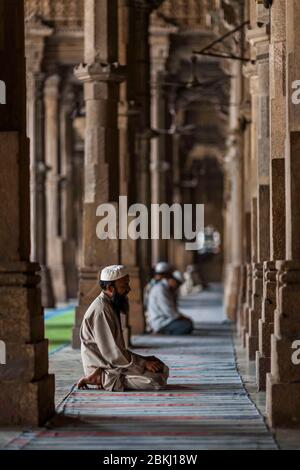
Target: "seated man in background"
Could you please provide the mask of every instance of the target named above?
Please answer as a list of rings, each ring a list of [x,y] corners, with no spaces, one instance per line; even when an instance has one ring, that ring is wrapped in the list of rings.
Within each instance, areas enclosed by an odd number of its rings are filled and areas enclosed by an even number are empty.
[[[169,277],[161,280],[153,286],[149,294],[148,310],[149,322],[153,332],[160,334],[173,335],[184,335],[192,333],[193,329],[193,322],[178,311],[176,297],[174,294],[180,284],[173,274]]]
[[[167,366],[157,358],[153,356],[144,357],[130,351],[126,348],[120,321],[120,313],[128,313],[128,295],[130,291],[129,276],[124,266],[114,265],[103,269],[100,276],[101,293],[90,306],[85,314],[80,331],[81,345],[81,353],[84,371],[86,375],[78,382],[78,388],[85,388],[89,385],[95,385],[108,391],[122,391],[126,389],[159,390],[165,388],[169,371]]]
[[[144,310],[146,325],[146,332],[151,332],[151,327],[149,323],[148,316],[148,305],[149,295],[150,291],[155,284],[161,280],[165,278],[170,276],[172,272],[172,268],[170,264],[167,262],[162,261],[157,263],[154,269],[154,273],[152,278],[151,279],[146,285],[144,289],[143,301],[144,305]]]

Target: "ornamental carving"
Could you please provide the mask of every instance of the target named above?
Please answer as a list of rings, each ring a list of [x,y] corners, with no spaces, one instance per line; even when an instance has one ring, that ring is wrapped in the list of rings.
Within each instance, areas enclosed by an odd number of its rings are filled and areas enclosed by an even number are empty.
[[[25,16],[28,17],[34,15],[41,17],[44,20],[54,24],[57,27],[63,26],[70,27],[83,27],[84,9],[84,0],[65,0],[61,1],[45,0],[25,0]]]

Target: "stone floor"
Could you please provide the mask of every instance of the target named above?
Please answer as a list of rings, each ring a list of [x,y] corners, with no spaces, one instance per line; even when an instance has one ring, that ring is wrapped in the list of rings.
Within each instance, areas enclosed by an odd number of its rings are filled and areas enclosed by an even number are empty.
[[[276,433],[276,440],[264,422],[265,394],[255,392],[255,365],[247,363],[244,352],[237,340],[234,345],[232,327],[225,319],[222,307],[222,289],[218,286],[213,286],[212,290],[183,298],[180,309],[194,320],[197,328],[192,336],[179,338],[146,335],[133,338],[133,347],[141,354],[156,354],[169,365],[171,372],[167,390],[160,392],[141,392],[111,393],[100,391],[79,391],[73,386],[82,374],[82,370],[79,352],[67,347],[50,356],[51,371],[56,374],[56,394],[57,416],[42,429],[28,429],[21,432],[14,429],[0,431],[0,448],[13,449],[169,449],[182,449],[255,449],[300,448],[299,433],[287,430]]]
[[[80,391],[71,388],[82,373],[79,352],[66,348],[50,357],[51,369],[56,375],[56,401],[58,408],[58,415],[42,430],[27,430],[13,440],[5,447],[11,449],[147,449],[151,448],[164,449],[192,449],[245,448],[250,449],[267,448],[276,449],[276,444],[271,434],[267,429],[262,418],[246,392],[236,369],[235,356],[230,325],[226,324],[222,309],[222,290],[216,287],[211,291],[185,298],[182,302],[182,310],[193,318],[198,328],[194,335],[189,337],[175,338],[145,335],[133,338],[133,346],[140,354],[154,354],[159,356],[169,365],[171,372],[167,390],[159,392],[144,392],[110,393],[92,390]]]

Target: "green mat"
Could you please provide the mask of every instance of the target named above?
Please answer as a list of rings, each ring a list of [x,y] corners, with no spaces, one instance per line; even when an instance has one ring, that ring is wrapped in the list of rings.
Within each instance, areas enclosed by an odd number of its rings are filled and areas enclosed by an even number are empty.
[[[65,313],[61,315],[56,316],[45,321],[45,335],[49,342],[49,352],[52,352],[66,344],[68,344],[71,342],[72,330],[75,320],[75,309],[71,309]]]

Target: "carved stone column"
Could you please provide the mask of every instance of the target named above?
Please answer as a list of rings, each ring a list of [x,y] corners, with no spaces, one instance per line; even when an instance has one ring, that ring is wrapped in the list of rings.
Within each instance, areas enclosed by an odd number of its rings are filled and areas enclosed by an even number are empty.
[[[249,86],[249,80],[245,75],[243,86],[244,92],[240,115],[240,123],[242,124],[243,136],[243,185],[243,216],[242,220],[243,224],[243,259],[244,263],[241,267],[241,277],[238,312],[238,331],[244,348],[246,344],[246,335],[249,325],[249,313],[251,297],[249,290],[252,294],[251,273],[251,114]]]
[[[52,34],[52,29],[41,22],[41,20],[33,16],[26,21],[26,55],[27,77],[27,131],[30,142],[30,166],[31,176],[30,180],[31,222],[31,261],[40,263],[41,267],[41,279],[42,305],[45,307],[54,307],[54,300],[51,276],[47,264],[46,241],[46,209],[45,190],[46,168],[44,156],[44,112],[43,101],[44,75],[41,71],[45,39]]]
[[[230,197],[231,201],[230,226],[230,250],[231,256],[226,268],[228,281],[225,287],[225,307],[228,317],[233,320],[237,320],[238,310],[238,297],[241,280],[241,267],[243,263],[243,205],[244,201],[243,188],[243,166],[242,139],[240,133],[240,128],[239,115],[237,106],[231,106],[230,111],[230,136],[227,143],[228,147],[227,159],[228,161],[228,171],[230,175]],[[240,62],[235,61],[232,67],[231,90],[231,103],[240,103],[242,96],[242,70]]]
[[[285,0],[278,0],[271,9],[271,34],[270,57],[270,149],[271,157],[270,170],[271,208],[270,212],[271,238],[271,262],[264,263],[264,292],[262,310],[262,317],[259,323],[259,351],[257,355],[257,382],[259,390],[266,390],[266,374],[271,370],[271,335],[274,330],[274,312],[276,308],[276,268],[275,261],[285,259],[285,159],[286,119],[285,76],[286,38],[285,17],[286,13]]]
[[[262,311],[263,285],[263,262],[270,259],[270,188],[269,184],[270,178],[270,144],[269,121],[269,43],[268,24],[266,24],[263,11],[262,15],[257,17],[257,21],[261,20],[263,26],[253,29],[248,32],[248,39],[254,50],[256,61],[258,86],[257,91],[257,116],[256,139],[257,169],[257,249],[258,263],[254,266],[253,293],[253,301],[252,308],[250,312],[250,320],[249,325],[250,329],[247,342],[247,350],[249,360],[256,360],[256,353],[259,349],[258,332],[258,326]]]
[[[72,85],[67,83],[64,88],[61,96],[60,111],[60,195],[61,217],[61,234],[63,241],[63,264],[65,273],[66,291],[67,298],[75,298],[78,294],[77,290],[78,282],[77,276],[76,249],[76,230],[74,217],[75,193],[76,189],[74,186],[74,173],[75,173],[73,137],[73,122],[71,116],[74,109],[75,95]]]
[[[51,270],[54,294],[56,302],[65,302],[67,298],[66,281],[64,265],[62,229],[62,217],[60,200],[61,192],[60,157],[60,150],[59,145],[60,139],[59,112],[60,88],[60,77],[57,75],[52,75],[46,79],[44,92],[45,108],[45,142],[46,164],[49,168],[46,184],[47,194],[47,254],[48,264]]]
[[[240,331],[243,345],[245,349],[247,345],[247,338],[249,335],[249,321],[252,302],[253,280],[252,263],[257,261],[257,200],[256,196],[257,190],[256,149],[255,141],[256,143],[257,107],[257,74],[256,67],[252,64],[248,64],[242,68],[246,83],[244,85],[247,91],[244,98],[247,104],[243,103],[242,114],[242,118],[247,126],[246,134],[244,140],[244,176],[245,174],[244,183],[244,204],[245,216],[244,221],[246,228],[244,231],[244,245],[246,252],[245,260],[247,261],[245,268],[246,284],[245,300],[242,306],[241,318],[242,316]]]
[[[145,204],[149,209],[151,202],[151,189],[150,158],[151,140],[153,136],[150,127],[150,67],[149,25],[150,15],[156,3],[145,0],[133,0],[133,23],[131,20],[131,33],[135,38],[135,45],[134,58],[135,66],[134,75],[129,74],[128,79],[133,78],[135,85],[135,97],[136,105],[140,112],[139,118],[136,123],[135,142],[135,153],[136,165],[135,170],[137,202]],[[149,236],[149,240],[140,240],[138,256],[139,256],[139,265],[141,270],[142,286],[148,281],[151,265],[151,241]]]
[[[258,334],[255,328],[256,320],[253,320],[253,310],[255,298],[254,295],[254,269],[258,259],[258,248],[257,225],[258,221],[257,216],[257,144],[256,146],[257,134],[258,104],[258,83],[257,68],[252,65],[243,73],[247,73],[250,83],[251,105],[251,162],[250,166],[251,180],[250,190],[251,196],[251,263],[248,264],[247,271],[247,285],[246,304],[244,307],[245,317],[245,336],[244,340],[248,358],[254,360],[255,358],[255,352],[258,347]]]
[[[30,194],[29,171],[29,142],[26,136],[26,82],[24,32],[24,2],[20,0],[1,0],[0,5],[0,58],[1,78],[6,85],[6,104],[1,105],[0,124],[0,186],[1,190],[0,207],[0,338],[6,344],[6,364],[0,366],[0,386],[1,392],[0,425],[23,425],[38,426],[54,413],[54,378],[48,374],[48,343],[44,338],[44,324],[40,290],[38,286],[40,278],[37,274],[39,266],[29,261],[30,249]]]
[[[300,179],[300,107],[295,98],[295,86],[294,82],[300,80],[300,46],[299,42],[300,12],[300,2],[295,0],[287,0],[286,5],[286,95],[287,125],[286,142],[286,246],[286,261],[277,261],[276,266],[278,270],[277,281],[277,307],[275,312],[274,333],[271,340],[271,372],[267,377],[267,414],[270,424],[277,427],[284,426],[300,425],[300,366],[292,358],[294,351],[294,342],[300,340],[300,318],[299,314],[300,296],[300,205],[299,201]]]
[[[86,309],[99,293],[98,276],[99,269],[105,265],[118,264],[120,260],[120,246],[118,238],[102,240],[97,238],[96,228],[100,219],[96,215],[97,207],[103,203],[117,203],[119,195],[119,147],[118,116],[119,84],[123,79],[118,62],[118,0],[85,0],[85,63],[77,67],[75,71],[77,78],[83,82],[86,107],[85,158],[85,180],[83,226],[83,265],[80,270],[79,301],[79,306],[76,311],[76,322],[73,331],[73,347],[80,347],[79,330]]]
[[[141,108],[136,104],[135,81],[134,77],[136,73],[135,50],[136,38],[134,32],[135,21],[134,3],[127,0],[122,0],[119,4],[119,59],[121,64],[127,68],[127,80],[120,86],[119,119],[119,134],[120,140],[119,144],[120,172],[120,195],[128,197],[128,206],[138,202],[136,174],[135,132],[140,116]],[[144,332],[145,328],[142,295],[142,291],[141,272],[138,259],[140,240],[127,239],[120,239],[121,263],[127,266],[130,274],[130,281],[132,290],[129,296],[130,304],[129,318],[127,318],[126,331],[123,332],[129,343],[130,334],[140,334]],[[130,216],[128,222],[132,222]]]

